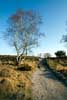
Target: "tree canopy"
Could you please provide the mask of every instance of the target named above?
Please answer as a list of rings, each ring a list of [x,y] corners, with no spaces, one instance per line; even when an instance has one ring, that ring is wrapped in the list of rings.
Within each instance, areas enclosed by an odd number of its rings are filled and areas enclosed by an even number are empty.
[[[26,55],[30,50],[36,46],[37,46],[39,41],[38,41],[40,36],[43,35],[40,31],[40,28],[39,30],[41,23],[42,25],[42,22],[41,18],[38,13],[35,12],[30,10],[31,11],[18,10],[15,14],[11,15],[8,19],[8,27],[4,35],[5,39],[7,39],[9,44],[14,47],[17,53],[17,59],[18,61],[20,57],[21,59],[21,56],[25,54]]]
[[[61,50],[56,52],[55,53],[56,57],[66,57],[66,52]]]

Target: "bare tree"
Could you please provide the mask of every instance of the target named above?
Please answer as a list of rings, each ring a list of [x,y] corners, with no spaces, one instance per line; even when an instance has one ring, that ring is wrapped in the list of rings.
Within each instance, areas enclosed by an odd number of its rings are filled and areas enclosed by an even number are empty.
[[[40,33],[39,28],[39,27],[42,23],[41,17],[35,12],[33,11],[26,11],[18,10],[15,14],[11,15],[8,19],[8,25],[7,30],[4,36],[8,41],[10,45],[14,47],[16,51],[17,55],[17,63],[19,64],[23,55],[27,55],[27,54],[30,50],[36,46],[37,46],[39,41],[38,41],[40,36],[42,35],[44,35]]]
[[[50,58],[51,56],[51,54],[49,53],[44,53],[44,58]]]

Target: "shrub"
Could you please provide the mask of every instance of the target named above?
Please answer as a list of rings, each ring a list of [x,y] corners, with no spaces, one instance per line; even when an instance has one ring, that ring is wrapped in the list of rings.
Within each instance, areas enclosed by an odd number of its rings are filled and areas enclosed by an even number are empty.
[[[66,57],[66,52],[61,50],[56,52],[55,53],[56,57]]]

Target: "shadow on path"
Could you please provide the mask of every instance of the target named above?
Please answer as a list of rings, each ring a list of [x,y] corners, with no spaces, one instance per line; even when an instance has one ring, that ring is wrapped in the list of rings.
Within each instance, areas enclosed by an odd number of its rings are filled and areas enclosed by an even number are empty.
[[[61,74],[57,72],[52,70],[49,65],[46,59],[41,59],[38,65],[38,68],[41,68],[42,65],[43,69],[43,73],[39,75],[42,75],[46,77],[46,78],[50,78],[54,80],[56,80],[60,82],[62,82],[62,84],[64,84],[67,88],[67,81],[62,78]]]

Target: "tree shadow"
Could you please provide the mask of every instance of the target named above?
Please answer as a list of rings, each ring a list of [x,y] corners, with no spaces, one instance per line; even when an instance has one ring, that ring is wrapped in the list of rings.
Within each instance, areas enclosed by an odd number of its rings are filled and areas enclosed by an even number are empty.
[[[58,80],[54,75],[53,73],[49,72],[48,68],[47,70],[43,71],[42,75],[41,73],[40,76],[45,76],[43,77],[49,78],[53,80],[57,80],[58,82]]]
[[[31,71],[32,69],[30,68],[32,67],[27,64],[21,64],[17,69],[17,70],[22,71]]]

